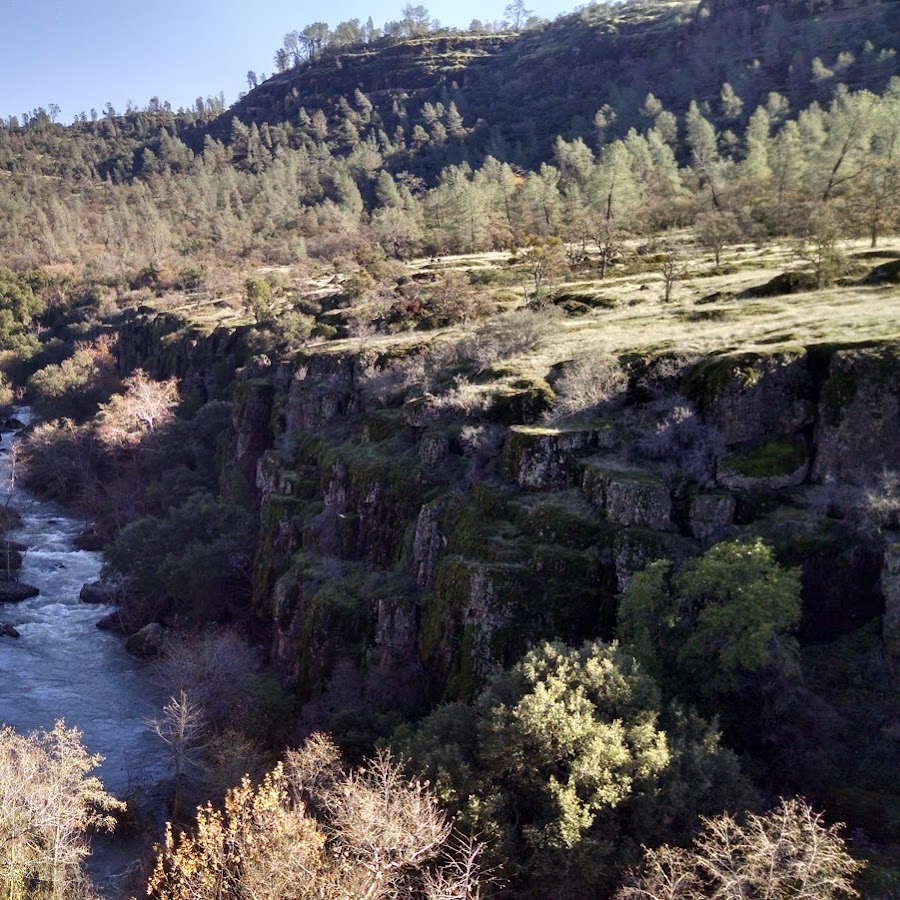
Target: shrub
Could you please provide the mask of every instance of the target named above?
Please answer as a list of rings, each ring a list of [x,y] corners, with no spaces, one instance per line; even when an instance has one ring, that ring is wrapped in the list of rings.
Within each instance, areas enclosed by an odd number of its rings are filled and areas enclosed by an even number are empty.
[[[516,897],[578,898],[607,895],[625,867],[638,860],[640,844],[682,835],[698,812],[715,812],[745,793],[734,755],[719,749],[716,731],[697,717],[661,708],[659,692],[652,678],[619,646],[588,642],[576,649],[556,642],[530,651],[519,664],[494,676],[473,705],[457,703],[438,708],[413,731],[402,728],[396,738],[417,766],[424,766],[441,800],[460,811],[460,823],[486,840],[489,861],[502,865]]]
[[[646,851],[642,872],[633,876],[628,884],[616,894],[616,900],[705,900],[709,898],[790,898],[794,900],[834,900],[841,897],[856,897],[860,895],[853,885],[853,878],[863,866],[850,856],[840,835],[841,824],[827,826],[803,799],[782,800],[778,807],[766,815],[749,815],[743,825],[727,814],[703,821],[703,829],[688,850],[666,845]]]
[[[169,825],[148,886],[148,894],[158,900],[209,900],[222,897],[253,897],[259,900],[312,900],[323,897],[383,900],[393,897],[422,897],[451,900],[479,900],[485,880],[477,861],[478,847],[453,842],[451,826],[424,782],[405,778],[397,761],[384,751],[356,771],[342,772],[335,748],[326,739],[314,737],[300,750],[287,753],[287,758],[254,787],[248,778],[228,793],[222,813],[209,805],[199,810],[196,832],[175,837]]]
[[[23,736],[7,726],[0,729],[0,890],[5,898],[35,897],[70,898],[91,896],[81,865],[89,850],[86,833],[93,828],[112,830],[115,823],[110,813],[125,806],[105,792],[99,779],[88,774],[102,762],[102,757],[88,754],[81,741],[81,733],[76,729],[68,729],[61,720],[49,731],[39,731]]]
[[[582,358],[566,365],[563,373],[554,385],[556,397],[547,419],[552,422],[575,418],[592,416],[623,402],[629,383],[628,376],[616,358],[608,355],[601,355]]]

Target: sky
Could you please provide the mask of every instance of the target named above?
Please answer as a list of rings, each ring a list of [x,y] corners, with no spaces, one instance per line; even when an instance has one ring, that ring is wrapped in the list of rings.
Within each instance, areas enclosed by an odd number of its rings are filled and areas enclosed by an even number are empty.
[[[247,71],[272,74],[274,54],[286,33],[316,21],[326,21],[332,26],[355,17],[364,22],[371,15],[377,27],[400,18],[404,0],[331,0],[326,4],[306,4],[279,0],[0,0],[3,16],[2,50],[0,54],[0,116],[6,118],[56,103],[60,108],[58,121],[71,122],[80,112],[101,111],[108,102],[122,112],[129,101],[142,108],[155,96],[176,108],[192,106],[197,98],[223,93],[229,105],[247,88]],[[501,19],[508,0],[489,0],[494,6],[472,0],[418,0],[443,24],[465,28],[473,18],[489,21]],[[525,5],[537,15],[550,19],[575,8],[573,0],[528,0]]]

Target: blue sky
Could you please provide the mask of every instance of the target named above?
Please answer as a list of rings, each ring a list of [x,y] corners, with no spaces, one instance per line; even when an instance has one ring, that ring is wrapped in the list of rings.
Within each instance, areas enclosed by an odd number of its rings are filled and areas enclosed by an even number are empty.
[[[319,5],[273,0],[144,0],[4,0],[3,45],[0,55],[0,115],[4,118],[54,103],[62,109],[58,120],[68,122],[77,114],[95,107],[100,113],[107,102],[122,111],[130,100],[143,107],[153,95],[171,102],[174,108],[192,105],[196,97],[223,93],[230,104],[246,86],[247,70],[272,74],[272,58],[285,33],[315,21],[326,21],[331,25],[356,17],[364,22],[370,14],[379,28],[388,20],[398,19],[406,0],[372,0],[365,6],[358,0],[335,0]],[[425,4],[433,17],[448,25],[464,27],[473,19],[501,20],[507,0],[493,0],[494,6],[471,0],[435,0]],[[547,19],[574,8],[574,3],[557,0],[532,0],[526,6]]]

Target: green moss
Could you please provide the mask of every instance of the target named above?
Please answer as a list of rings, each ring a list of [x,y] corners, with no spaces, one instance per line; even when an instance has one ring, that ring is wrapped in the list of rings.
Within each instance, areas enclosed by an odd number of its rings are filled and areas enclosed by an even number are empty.
[[[493,422],[506,425],[535,422],[550,409],[555,398],[555,394],[545,380],[539,379],[529,382],[519,379],[516,384],[527,384],[527,387],[513,387],[499,388],[492,398],[492,404],[487,413],[488,419]]]
[[[602,532],[607,527],[593,508],[583,498],[579,491],[567,491],[524,498],[520,505],[522,531],[537,541],[547,544],[552,544],[571,549],[585,549],[598,543]]]
[[[509,550],[519,536],[519,531],[512,522],[502,519],[486,518],[476,503],[469,503],[462,510],[449,537],[448,546],[449,552],[469,559],[490,561],[495,560],[511,561]],[[513,559],[519,558],[528,551],[520,549],[512,553]]]
[[[745,453],[728,456],[722,464],[731,471],[741,476],[751,478],[767,478],[791,474],[806,462],[807,456],[805,445],[802,441],[783,440],[771,442]]]
[[[751,352],[715,354],[697,364],[690,369],[682,383],[682,391],[688,399],[703,404],[711,403],[720,391],[730,384],[736,384],[742,389],[751,388],[757,384],[762,375],[758,364],[777,355],[786,359],[804,355],[805,349],[781,347],[769,354],[760,352]]]
[[[370,440],[376,442],[386,441],[398,435],[407,428],[403,410],[399,409],[381,409],[371,411],[366,414],[363,427]]]

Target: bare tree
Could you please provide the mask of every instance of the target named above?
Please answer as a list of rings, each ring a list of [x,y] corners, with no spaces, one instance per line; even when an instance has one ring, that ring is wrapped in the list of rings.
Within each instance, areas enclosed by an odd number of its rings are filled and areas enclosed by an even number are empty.
[[[89,851],[85,835],[90,828],[112,829],[115,823],[110,813],[125,806],[104,791],[100,780],[88,774],[103,760],[100,756],[89,754],[81,742],[81,733],[59,721],[51,731],[33,732],[24,737],[9,727],[0,728],[0,891],[4,897],[16,900],[25,896],[47,896],[54,899],[87,896],[88,886],[80,864]],[[33,891],[25,893],[29,883]]]
[[[147,723],[167,746],[172,756],[174,775],[172,810],[173,819],[178,820],[183,798],[186,776],[189,771],[200,767],[202,753],[207,745],[207,726],[202,709],[191,700],[184,690],[180,690],[177,697],[172,697],[164,707],[161,716]]]
[[[224,896],[252,897],[256,900],[382,900],[399,897],[422,897],[428,900],[481,900],[485,879],[479,863],[479,848],[477,843],[453,839],[451,823],[424,782],[406,777],[398,761],[384,751],[356,772],[343,773],[336,748],[327,738],[315,736],[303,748],[292,752],[255,789],[247,778],[227,795],[224,814],[208,806],[199,810],[196,834],[174,837],[170,827],[150,880],[149,893],[158,900],[210,900]]]
[[[690,849],[664,846],[645,852],[643,871],[617,893],[616,900],[743,900],[748,897],[772,900],[834,900],[839,897],[859,897],[852,878],[863,866],[850,856],[839,834],[841,825],[827,826],[802,798],[781,801],[778,807],[766,815],[749,815],[744,826],[727,814],[703,821],[703,830]]]
[[[654,267],[658,274],[662,277],[664,289],[663,299],[667,304],[670,300],[675,284],[688,274],[689,268],[687,263],[676,249],[670,246],[664,246],[654,258]]]

